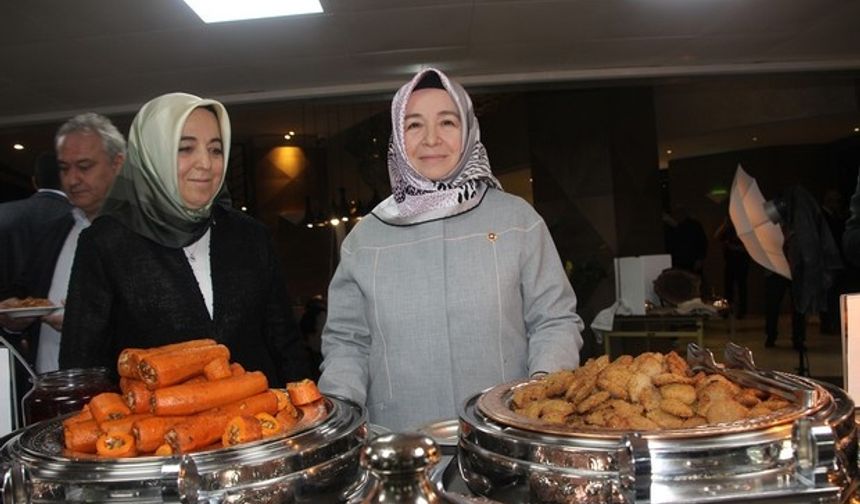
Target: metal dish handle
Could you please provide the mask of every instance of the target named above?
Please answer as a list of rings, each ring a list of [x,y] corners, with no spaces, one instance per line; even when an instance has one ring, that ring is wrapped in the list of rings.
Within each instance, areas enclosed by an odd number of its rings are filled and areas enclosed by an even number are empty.
[[[30,480],[29,472],[26,466],[17,461],[13,461],[3,477],[2,493],[3,499],[3,504],[27,504],[31,503]]]

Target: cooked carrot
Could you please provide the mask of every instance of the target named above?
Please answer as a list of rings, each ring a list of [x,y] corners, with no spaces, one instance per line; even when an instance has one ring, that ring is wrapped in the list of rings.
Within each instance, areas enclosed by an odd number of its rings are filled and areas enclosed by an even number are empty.
[[[132,428],[135,423],[141,420],[152,417],[150,414],[138,414],[126,416],[120,419],[106,421],[99,424],[100,429],[107,434],[123,433],[128,434],[132,433]]]
[[[211,346],[184,348],[167,352],[145,355],[139,363],[139,372],[142,380],[152,389],[160,388],[176,384],[203,373],[204,366],[216,358],[229,359],[230,353],[226,346],[220,345]]]
[[[235,362],[230,364],[231,374],[234,376],[239,376],[246,373],[246,371],[243,366],[239,363]]]
[[[254,415],[261,427],[263,437],[268,437],[279,434],[283,431],[280,422],[270,414],[266,413],[259,413]]]
[[[295,409],[288,395],[284,390],[280,389],[271,389],[278,399],[278,411],[285,409],[292,409],[295,414]]]
[[[198,339],[188,341],[144,349],[136,348],[127,348],[120,353],[117,364],[118,374],[123,377],[139,379],[139,363],[143,356],[172,351],[187,348],[210,346],[218,344],[214,339]]]
[[[92,398],[89,404],[90,410],[95,420],[100,424],[106,421],[119,419],[131,414],[131,411],[125,403],[120,395],[116,393],[101,393]]]
[[[126,457],[133,457],[137,455],[134,439],[130,434],[117,433],[115,434],[105,434],[99,437],[96,444],[96,451],[99,456],[115,458]]]
[[[218,380],[232,376],[229,360],[223,358],[219,358],[213,360],[204,366],[203,371],[206,379],[211,381]]]
[[[262,429],[259,420],[254,416],[243,415],[234,417],[230,419],[226,427],[222,436],[222,445],[226,447],[258,440],[262,438]]]
[[[147,352],[147,350],[138,348],[127,348],[122,350],[118,358],[117,365],[117,371],[120,376],[135,379],[139,378],[138,369],[139,358],[141,354]]]
[[[143,381],[137,380],[126,379],[125,388],[123,391],[123,398],[125,403],[133,413],[146,413],[150,412],[151,406],[151,398],[152,392]]]
[[[86,405],[80,412],[73,416],[66,419],[62,422],[64,426],[85,421],[93,419],[92,414],[88,407]]]
[[[158,415],[189,415],[232,403],[267,390],[268,382],[264,374],[258,371],[235,377],[226,378],[218,381],[189,384],[182,384],[153,391],[152,404],[152,411]]]
[[[325,401],[321,400],[316,401],[316,402],[299,406],[301,413],[299,420],[303,427],[314,423],[326,417],[328,412]]]
[[[158,446],[164,443],[164,437],[167,431],[174,426],[186,420],[189,417],[181,416],[151,416],[146,418],[136,421],[132,427],[132,433],[135,437],[138,450],[142,452],[150,452],[157,449]]]
[[[305,379],[298,382],[293,382],[287,383],[287,391],[294,406],[299,406],[311,403],[323,397],[322,395],[314,382],[309,379]]]
[[[157,456],[169,456],[173,455],[173,451],[169,444],[162,444],[154,451],[154,455]]]
[[[88,420],[64,426],[64,443],[66,448],[72,451],[92,454],[96,452],[96,444],[99,437],[103,434],[95,420]]]
[[[165,439],[171,446],[175,453],[185,453],[206,447],[220,440],[228,422],[231,418],[241,415],[248,415],[252,416],[262,412],[272,414],[277,411],[277,398],[268,390],[262,393],[226,406],[198,414],[176,425],[166,433]]]

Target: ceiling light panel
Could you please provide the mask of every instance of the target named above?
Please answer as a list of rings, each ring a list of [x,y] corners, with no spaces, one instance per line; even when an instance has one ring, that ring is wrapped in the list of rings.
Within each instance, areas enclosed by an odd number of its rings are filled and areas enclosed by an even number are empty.
[[[184,0],[205,23],[214,23],[296,15],[318,13],[322,14],[323,10],[319,0],[244,0],[240,1],[230,0]]]

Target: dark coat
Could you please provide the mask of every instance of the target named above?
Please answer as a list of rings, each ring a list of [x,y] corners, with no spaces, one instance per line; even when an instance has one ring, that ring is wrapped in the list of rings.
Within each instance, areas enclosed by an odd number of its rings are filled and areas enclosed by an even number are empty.
[[[67,212],[59,217],[44,223],[40,239],[33,248],[27,261],[24,271],[12,284],[4,294],[3,298],[13,296],[47,298],[50,289],[58,257],[67,238],[75,223],[71,212]],[[31,365],[35,365],[41,327],[41,323],[37,321],[20,334],[9,334],[10,338]]]
[[[231,360],[241,363],[246,369],[264,371],[272,386],[284,386],[285,382],[310,376],[309,363],[298,328],[293,318],[279,262],[266,229],[262,224],[235,210],[215,206],[211,231],[211,261],[214,320],[210,318],[195,277],[182,249],[167,248],[139,235],[108,216],[98,218],[80,237],[69,287],[60,354],[60,368],[102,366],[115,369],[119,352],[126,347],[147,347],[200,338],[212,338],[226,345],[231,350]]]
[[[51,191],[40,191],[25,199],[0,204],[0,300],[14,295],[13,285],[21,282],[21,278],[40,241],[48,230],[48,224],[56,219],[69,214],[73,206],[65,196]]]
[[[840,252],[832,236],[828,225],[817,202],[807,190],[800,186],[794,186],[787,189],[783,196],[786,206],[787,215],[783,216],[786,238],[784,246],[792,275],[792,294],[796,312],[801,313],[815,313],[827,310],[827,292],[833,284],[836,271],[843,268]]]
[[[858,174],[858,182],[857,187],[850,201],[850,216],[845,225],[845,229],[842,239],[842,249],[845,259],[855,267],[860,267],[860,174]]]

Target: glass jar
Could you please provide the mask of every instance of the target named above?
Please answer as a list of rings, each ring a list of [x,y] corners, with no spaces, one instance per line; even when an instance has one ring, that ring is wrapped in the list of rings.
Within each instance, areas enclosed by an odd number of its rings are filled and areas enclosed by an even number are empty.
[[[93,397],[103,392],[114,392],[118,390],[107,367],[59,370],[38,375],[35,379],[31,379],[33,386],[25,395],[22,401],[25,426],[38,422],[54,418],[64,414],[80,411],[89,401]]]

